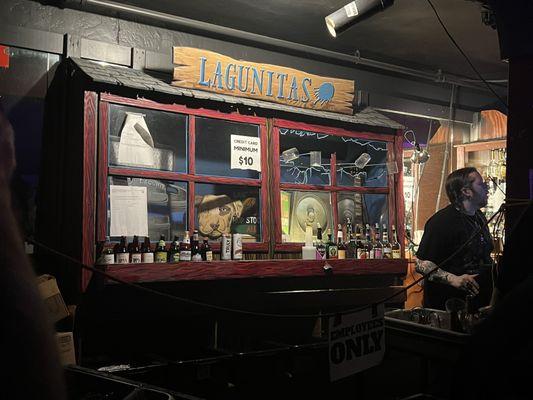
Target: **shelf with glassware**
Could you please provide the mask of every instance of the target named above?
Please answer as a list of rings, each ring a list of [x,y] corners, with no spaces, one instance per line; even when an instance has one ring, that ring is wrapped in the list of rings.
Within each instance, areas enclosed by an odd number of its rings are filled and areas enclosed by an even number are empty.
[[[457,148],[457,168],[470,167],[475,167],[480,173],[487,183],[489,190],[488,203],[484,210],[485,215],[488,219],[498,210],[505,200],[506,186],[506,139],[491,139],[493,140],[479,141],[454,146]],[[500,256],[503,250],[504,236],[504,222],[503,214],[501,218],[497,218],[490,223],[489,228],[493,237],[494,245],[494,256]]]

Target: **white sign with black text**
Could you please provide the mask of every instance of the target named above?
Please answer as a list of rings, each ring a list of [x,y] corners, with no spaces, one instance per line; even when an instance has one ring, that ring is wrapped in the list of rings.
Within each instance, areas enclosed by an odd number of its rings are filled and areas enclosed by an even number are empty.
[[[260,138],[240,135],[231,135],[231,169],[239,169],[261,171],[261,161]]]
[[[384,322],[384,308],[383,303],[355,313],[330,317],[329,322],[329,352],[330,380],[334,381],[351,375],[382,363],[385,351]]]

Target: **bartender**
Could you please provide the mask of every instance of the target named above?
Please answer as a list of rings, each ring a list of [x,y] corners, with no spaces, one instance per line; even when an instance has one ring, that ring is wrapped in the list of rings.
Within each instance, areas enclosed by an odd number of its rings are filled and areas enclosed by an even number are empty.
[[[426,279],[424,285],[424,307],[444,310],[446,301],[451,298],[465,299],[466,295],[473,296],[474,307],[479,308],[489,304],[492,292],[491,253],[493,246],[489,230],[486,224],[486,219],[480,209],[487,205],[488,189],[481,176],[475,168],[468,167],[456,170],[447,177],[445,186],[447,195],[451,204],[435,213],[426,223],[423,236],[416,254],[417,258],[416,271],[424,275],[432,271]],[[448,258],[457,251],[453,258]]]

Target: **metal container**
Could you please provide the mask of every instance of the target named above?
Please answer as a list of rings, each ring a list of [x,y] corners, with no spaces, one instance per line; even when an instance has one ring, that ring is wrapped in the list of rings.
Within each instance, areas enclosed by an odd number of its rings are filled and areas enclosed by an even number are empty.
[[[234,261],[235,260],[242,260],[243,258],[242,245],[242,235],[238,233],[234,233],[236,234],[233,234],[233,250],[232,252]]]
[[[231,260],[232,252],[232,239],[230,234],[224,234],[222,235],[221,248],[221,260]]]

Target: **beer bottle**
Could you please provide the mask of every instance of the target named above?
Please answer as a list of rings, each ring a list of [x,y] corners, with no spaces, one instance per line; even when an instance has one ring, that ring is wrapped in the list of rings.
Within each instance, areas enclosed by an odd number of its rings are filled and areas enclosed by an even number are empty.
[[[337,249],[338,259],[346,259],[346,252],[347,248],[345,243],[343,239],[343,235],[342,228],[341,224],[338,224],[337,239]]]
[[[202,261],[202,257],[200,252],[199,239],[199,235],[198,230],[194,230],[192,239],[191,244],[191,260],[194,261]]]
[[[97,264],[99,265],[103,265],[114,264],[115,262],[115,258],[113,248],[109,245],[105,246],[108,242],[109,238],[107,236],[107,240],[99,242],[97,248]]]
[[[128,264],[129,262],[129,254],[127,248],[126,240],[126,236],[121,236],[120,242],[119,243],[116,247],[115,252],[115,262],[118,264]]]
[[[208,242],[208,238],[206,237],[203,238],[202,255],[202,259],[205,261],[212,261],[213,259],[213,253],[211,248]]]
[[[397,233],[394,225],[392,225],[392,233],[393,237],[392,248],[392,258],[395,259],[400,259],[401,257],[401,246],[397,239]]]
[[[338,257],[338,249],[336,244],[333,240],[333,237],[330,229],[328,229],[327,234],[328,238],[328,242],[326,244],[326,249],[327,259],[337,259]]]
[[[169,262],[174,263],[174,262],[178,262],[180,259],[180,253],[178,236],[176,234],[170,246],[169,253]]]
[[[316,253],[316,259],[318,260],[322,260],[326,259],[326,247],[322,240],[322,229],[319,223],[317,223],[317,232]]]
[[[179,254],[180,261],[191,261],[191,245],[190,241],[189,232],[185,230],[185,235],[183,240],[180,244],[179,249],[180,247],[180,256]]]
[[[386,259],[391,259],[392,257],[392,249],[390,241],[389,243],[387,227],[384,223],[383,225],[382,241],[383,245],[383,258]]]
[[[165,236],[161,235],[158,243],[156,247],[154,256],[155,258],[155,262],[158,263],[166,263],[168,259],[168,254],[166,248]]]
[[[131,244],[130,251],[130,262],[133,263],[141,263],[142,261],[142,255],[140,250],[138,236],[134,234],[133,241]]]
[[[141,247],[141,259],[143,263],[153,263],[154,261],[154,254],[151,247],[150,238],[146,236],[143,243]]]

